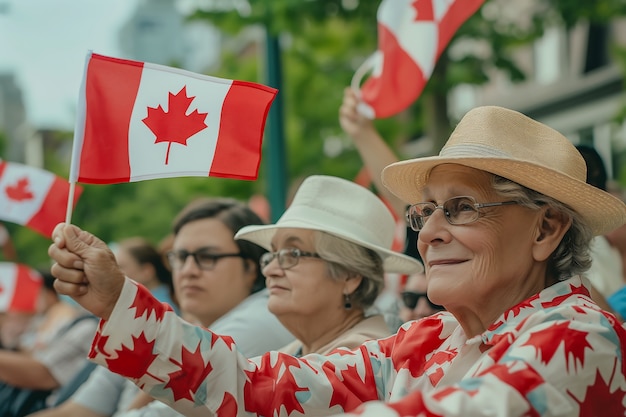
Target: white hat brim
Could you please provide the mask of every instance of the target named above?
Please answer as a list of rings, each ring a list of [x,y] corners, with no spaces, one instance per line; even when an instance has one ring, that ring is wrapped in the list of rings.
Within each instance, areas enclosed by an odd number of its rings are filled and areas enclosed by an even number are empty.
[[[243,228],[235,235],[235,239],[242,239],[250,241],[270,251],[272,250],[271,245],[271,241],[276,231],[280,229],[291,228],[313,230],[324,232],[375,251],[380,256],[383,261],[383,268],[385,272],[408,274],[423,272],[423,265],[417,260],[409,256],[378,246],[370,244],[361,240],[354,236],[347,234],[345,230],[335,228],[327,224],[322,225],[313,221],[309,223],[300,219],[288,219],[276,224],[268,225],[250,225]]]

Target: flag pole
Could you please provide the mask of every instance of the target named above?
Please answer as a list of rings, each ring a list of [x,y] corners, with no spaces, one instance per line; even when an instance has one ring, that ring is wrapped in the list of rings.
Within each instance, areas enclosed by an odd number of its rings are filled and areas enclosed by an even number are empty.
[[[79,169],[77,161],[80,155],[84,136],[86,115],[86,82],[88,66],[93,52],[89,49],[86,55],[82,82],[80,86],[77,110],[76,120],[73,138],[73,144],[70,164],[69,181],[70,186],[69,190],[65,222],[68,224],[71,223],[71,217],[74,203],[75,185],[78,179],[78,171]]]
[[[371,55],[358,67],[353,76],[351,82],[351,88],[357,95],[360,100],[361,97],[361,82],[367,73],[373,70],[377,60],[381,60],[378,51]],[[375,115],[373,109],[364,102],[360,101],[357,106],[357,111],[369,119],[374,119]]]
[[[70,186],[68,196],[67,208],[65,221],[66,225],[71,223],[71,218],[73,209],[73,205],[75,190],[75,182],[70,182],[69,184]]]

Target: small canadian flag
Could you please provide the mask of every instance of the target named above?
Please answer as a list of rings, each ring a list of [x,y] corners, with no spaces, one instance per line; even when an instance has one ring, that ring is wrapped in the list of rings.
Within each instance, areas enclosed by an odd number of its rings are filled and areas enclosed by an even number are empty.
[[[277,90],[266,86],[250,82],[223,79],[159,65],[98,55],[90,52],[87,57],[86,69],[80,96],[69,182],[96,183],[100,184],[139,181],[157,178],[188,176],[213,176],[252,180],[257,178],[261,155],[262,138],[267,115]]]
[[[37,300],[43,283],[43,279],[40,273],[24,264],[20,264],[7,262],[0,262],[0,312],[19,312],[34,313],[36,309]]]
[[[357,86],[365,72],[371,69],[373,74],[366,80],[361,89],[362,103],[359,110],[371,118],[384,118],[396,114],[405,109],[419,97],[431,75],[438,59],[460,26],[479,9],[485,0],[382,0],[377,11],[378,33],[378,50],[356,71],[352,85]]]
[[[24,225],[49,238],[55,226],[64,220],[69,196],[69,182],[49,171],[13,162],[0,161],[0,219]],[[73,203],[75,205],[82,191],[82,187],[76,187]]]

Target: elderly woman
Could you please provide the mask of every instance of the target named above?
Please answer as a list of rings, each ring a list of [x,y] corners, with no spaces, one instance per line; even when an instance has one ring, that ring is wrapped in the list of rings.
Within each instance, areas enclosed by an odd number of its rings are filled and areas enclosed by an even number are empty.
[[[383,171],[383,181],[390,190],[412,204],[407,214],[413,228],[420,230],[418,246],[425,263],[429,298],[448,310],[417,321],[406,323],[394,336],[366,343],[352,351],[339,351],[328,356],[308,355],[300,359],[276,351],[248,361],[241,357],[228,339],[186,328],[172,314],[155,318],[148,327],[142,319],[120,329],[121,320],[127,320],[129,285],[108,260],[106,247],[90,234],[64,224],[56,228],[50,252],[57,264],[52,267],[58,290],[70,295],[104,319],[90,357],[131,377],[145,389],[187,415],[329,415],[348,412],[363,416],[558,416],[625,415],[626,383],[624,357],[626,334],[614,316],[599,309],[589,296],[588,283],[579,275],[589,267],[588,246],[591,238],[626,223],[626,205],[611,195],[585,183],[585,162],[573,145],[559,133],[515,111],[489,106],[473,109],[463,118],[438,156],[394,163]],[[144,341],[132,351],[125,347],[142,337]],[[117,365],[132,362],[132,373]],[[148,301],[140,304],[150,312],[154,305]]]
[[[383,273],[388,272],[406,273],[422,269],[420,264],[407,256],[391,251],[394,223],[392,215],[381,201],[368,190],[349,181],[329,176],[311,176],[302,183],[290,206],[275,225],[249,225],[237,233],[236,238],[251,241],[271,251],[262,256],[260,262],[270,293],[268,308],[298,340],[280,350],[298,356],[312,353],[326,354],[338,347],[354,348],[367,340],[388,336],[390,331],[381,314],[367,314],[383,288]]]

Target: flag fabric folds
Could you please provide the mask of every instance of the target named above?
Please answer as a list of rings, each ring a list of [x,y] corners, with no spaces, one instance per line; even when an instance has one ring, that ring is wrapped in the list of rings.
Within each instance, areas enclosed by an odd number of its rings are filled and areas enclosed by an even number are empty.
[[[396,114],[405,109],[419,97],[432,73],[437,60],[459,27],[481,7],[485,0],[382,0],[377,12],[378,30],[378,49],[355,74],[353,81],[353,87],[357,88],[365,71],[372,71],[371,75],[360,88],[362,101],[361,112],[371,118],[384,118]]]
[[[159,65],[110,57],[88,53],[80,98],[70,176],[70,182],[95,183],[114,183],[183,176],[212,176],[251,180],[257,178],[261,155],[262,138],[267,115],[277,90],[266,86],[250,82],[223,79]]]
[[[43,284],[43,278],[39,272],[23,264],[4,262],[0,262],[0,312],[15,312],[34,313],[36,310],[36,305],[40,290]]]
[[[26,226],[49,238],[55,226],[60,222],[64,221],[69,197],[69,182],[49,171],[13,162],[0,161],[0,219]],[[76,204],[83,188],[76,185],[72,208]]]

